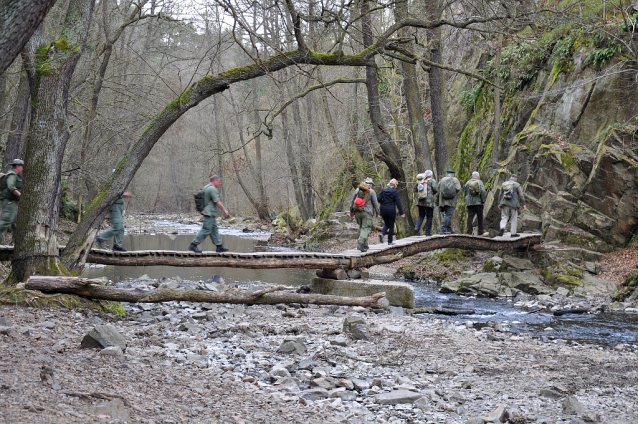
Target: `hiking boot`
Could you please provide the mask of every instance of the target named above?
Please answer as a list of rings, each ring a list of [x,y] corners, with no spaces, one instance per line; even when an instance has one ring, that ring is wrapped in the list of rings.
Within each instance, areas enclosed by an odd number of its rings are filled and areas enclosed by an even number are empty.
[[[516,233],[517,234],[511,234],[511,237],[520,237],[520,234]]]
[[[433,235],[430,233],[426,233],[425,235],[426,237],[430,237]]]
[[[95,241],[101,249],[103,249],[105,248],[104,244],[105,242],[106,241],[98,237],[96,237]]]
[[[125,252],[128,251],[120,246],[114,246],[112,250],[115,252]]]
[[[394,245],[397,243],[393,242],[388,242],[388,245]]]
[[[196,253],[202,253],[202,250],[198,249],[197,245],[191,243],[188,248],[190,250]]]
[[[384,238],[383,234],[380,233],[379,235],[379,239],[380,243],[384,243]]]
[[[222,253],[225,252],[229,250],[228,248],[223,247],[223,245],[218,245],[216,249],[217,254],[218,253]]]
[[[498,236],[500,237],[501,235],[502,237],[505,231],[504,227],[503,229],[502,227],[499,231]]]

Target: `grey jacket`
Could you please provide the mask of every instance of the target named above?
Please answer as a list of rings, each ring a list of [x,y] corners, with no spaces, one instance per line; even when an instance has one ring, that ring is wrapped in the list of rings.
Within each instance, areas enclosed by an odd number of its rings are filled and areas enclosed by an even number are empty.
[[[376,193],[373,189],[370,189],[367,200],[366,205],[365,203],[363,212],[366,212],[372,216],[379,215],[379,206]],[[351,198],[350,210],[353,210],[355,200],[359,191],[359,188],[357,188],[354,193],[352,199]]]

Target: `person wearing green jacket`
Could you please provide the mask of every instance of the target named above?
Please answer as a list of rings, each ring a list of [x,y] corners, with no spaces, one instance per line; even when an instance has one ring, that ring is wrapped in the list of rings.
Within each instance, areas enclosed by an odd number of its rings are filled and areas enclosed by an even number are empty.
[[[21,197],[22,183],[22,179],[21,174],[25,163],[19,159],[14,159],[11,163],[11,169],[4,178],[1,187],[2,191],[0,195],[0,199],[2,203],[2,212],[0,224],[0,238],[3,244],[7,229],[15,230],[15,223],[17,218],[18,204]]]
[[[229,214],[221,201],[219,193],[217,189],[221,183],[220,177],[216,175],[211,175],[209,184],[203,188],[204,192],[204,208],[201,213],[204,215],[202,228],[198,233],[196,237],[189,246],[189,250],[198,253],[203,253],[197,246],[209,235],[216,248],[216,252],[221,253],[228,251],[228,249],[223,247],[216,220],[219,215],[220,209],[227,218]]]
[[[499,196],[499,208],[501,211],[501,216],[499,236],[503,236],[508,220],[510,221],[510,225],[511,237],[521,237],[517,232],[517,221],[519,210],[522,206],[522,210],[526,210],[525,199],[521,186],[517,181],[517,174],[512,174],[509,180],[502,184]]]
[[[437,205],[444,214],[443,220],[442,221],[440,234],[443,235],[450,234],[454,234],[452,227],[452,219],[457,203],[459,194],[462,189],[460,182],[455,176],[455,170],[451,169],[446,171],[447,176],[440,180],[438,190]]]
[[[468,211],[467,224],[467,234],[472,235],[473,233],[473,221],[475,216],[477,217],[478,225],[478,236],[485,236],[484,232],[483,217],[483,210],[486,199],[486,193],[484,183],[479,178],[479,173],[474,171],[470,180],[465,183],[464,192],[465,203]]]
[[[368,239],[373,227],[373,216],[379,217],[380,210],[376,192],[372,189],[373,181],[369,176],[365,181],[358,186],[353,195],[350,207],[350,217],[355,218],[360,230],[357,249],[362,252],[369,250]]]
[[[109,219],[111,223],[111,227],[101,234],[96,237],[96,241],[99,247],[103,248],[105,242],[111,238],[113,238],[114,242],[112,250],[118,252],[126,252],[127,250],[122,247],[122,241],[124,233],[124,218],[123,214],[124,208],[124,198],[131,198],[131,192],[124,192],[122,196],[112,205],[109,211]]]

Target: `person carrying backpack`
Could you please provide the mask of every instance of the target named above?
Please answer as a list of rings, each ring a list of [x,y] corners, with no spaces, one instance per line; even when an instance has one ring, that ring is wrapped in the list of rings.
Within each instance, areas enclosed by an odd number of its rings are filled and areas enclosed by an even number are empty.
[[[210,178],[210,183],[203,188],[204,192],[204,208],[201,212],[204,217],[203,220],[202,228],[198,233],[196,237],[189,246],[189,250],[198,253],[203,253],[197,246],[209,235],[216,248],[216,252],[221,253],[229,250],[222,245],[222,240],[219,234],[216,218],[219,216],[219,210],[221,210],[227,218],[229,214],[221,201],[219,193],[217,189],[221,183],[220,177],[213,174]]]
[[[467,224],[467,234],[472,235],[473,233],[473,224],[474,216],[477,215],[478,225],[478,236],[485,236],[483,221],[483,211],[486,198],[486,193],[484,183],[479,178],[479,173],[475,170],[472,174],[472,178],[465,184],[464,191],[465,203],[468,211]]]
[[[521,237],[517,232],[517,224],[518,212],[522,205],[522,210],[526,210],[525,199],[521,186],[517,181],[517,174],[512,174],[509,180],[502,184],[499,196],[499,208],[501,211],[500,229],[498,235],[503,237],[508,220],[510,221],[510,225],[511,237]]]
[[[442,178],[439,184],[438,201],[436,201],[444,214],[440,234],[453,234],[452,224],[451,220],[457,203],[458,195],[462,188],[460,182],[455,176],[455,171],[452,169],[448,169],[446,177]]]
[[[418,235],[424,220],[426,221],[425,226],[425,236],[431,236],[431,232],[435,205],[435,196],[438,192],[438,185],[436,181],[433,177],[433,172],[427,169],[424,173],[417,175],[417,183],[412,190],[417,194],[417,205],[419,213],[415,227],[415,232]]]
[[[380,243],[384,243],[384,237],[387,232],[388,236],[388,245],[394,245],[393,239],[394,233],[394,226],[396,218],[396,209],[397,207],[402,218],[405,218],[399,194],[397,190],[398,182],[396,179],[392,179],[388,184],[388,186],[382,190],[377,199],[380,205],[380,214],[384,221],[384,226],[379,236]]]
[[[353,195],[350,207],[350,217],[356,217],[356,221],[360,228],[360,232],[359,236],[357,249],[363,252],[368,251],[368,238],[372,230],[372,220],[374,215],[379,216],[379,206],[376,193],[372,188],[373,180],[369,176],[365,181],[358,186]]]
[[[104,243],[111,238],[113,238],[114,242],[112,250],[116,252],[126,252],[127,250],[121,246],[125,228],[123,212],[124,210],[124,198],[128,198],[132,196],[130,192],[125,192],[114,203],[109,210],[109,219],[112,225],[104,232],[97,236],[95,240],[100,248],[104,248]]]
[[[24,167],[24,162],[19,159],[14,159],[11,163],[11,168],[8,172],[2,179],[0,199],[2,202],[2,212],[0,224],[0,238],[3,244],[7,229],[15,230],[15,224],[17,219],[18,203],[21,197],[22,183],[22,179],[21,175]]]

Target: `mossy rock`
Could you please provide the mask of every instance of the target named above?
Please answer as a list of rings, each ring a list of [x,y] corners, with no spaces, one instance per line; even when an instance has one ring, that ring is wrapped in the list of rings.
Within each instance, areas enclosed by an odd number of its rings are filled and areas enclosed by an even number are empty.
[[[619,285],[616,291],[613,295],[612,300],[620,302],[624,301],[630,297],[638,298],[638,272],[634,272],[627,276],[624,282]]]
[[[91,300],[72,294],[46,294],[39,291],[29,290],[19,288],[11,286],[0,285],[0,304],[28,307],[61,307],[71,309],[79,309],[86,308],[95,310],[101,313],[114,313],[120,316],[125,316],[126,312],[120,302],[101,300]]]

